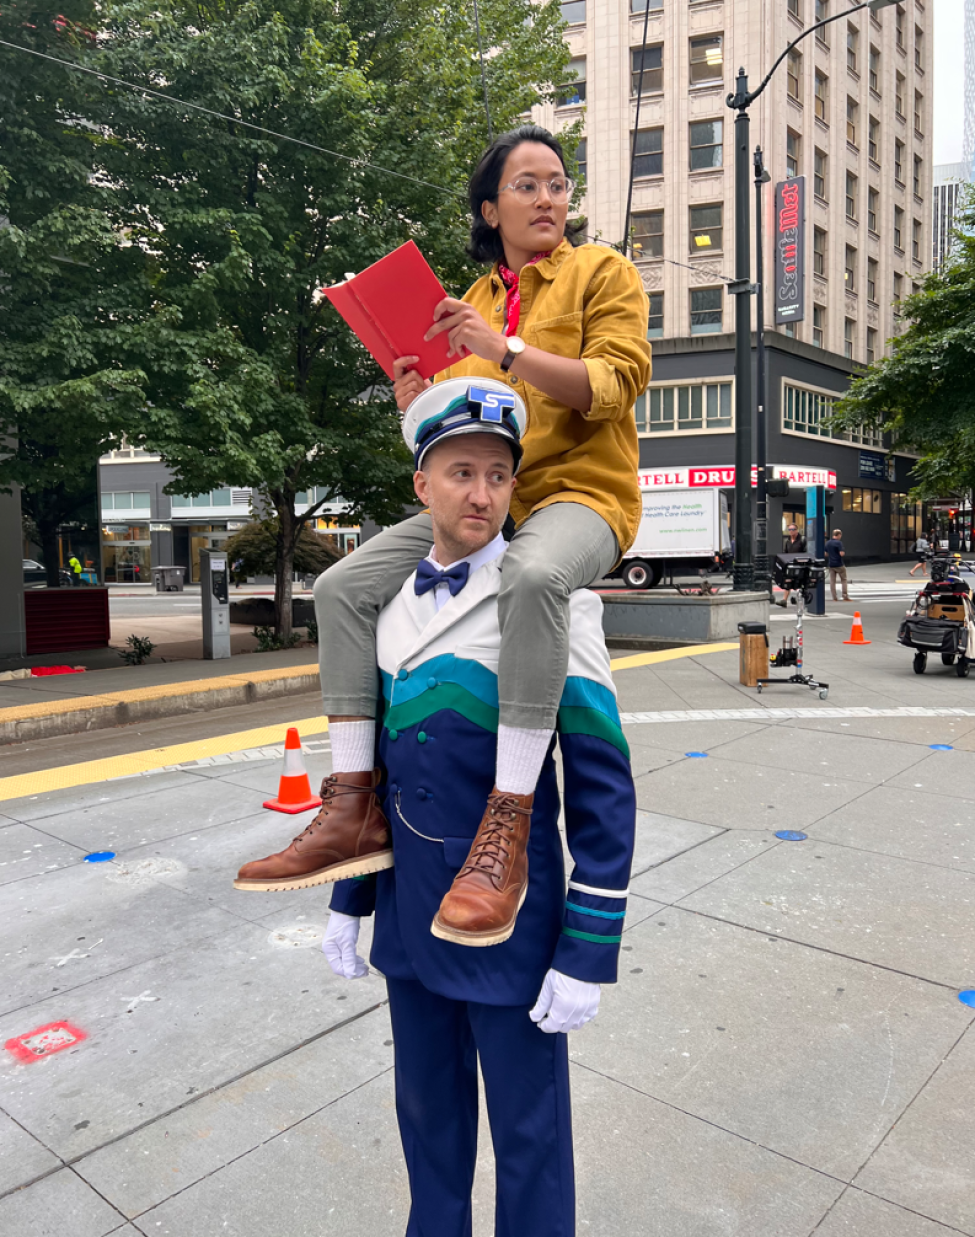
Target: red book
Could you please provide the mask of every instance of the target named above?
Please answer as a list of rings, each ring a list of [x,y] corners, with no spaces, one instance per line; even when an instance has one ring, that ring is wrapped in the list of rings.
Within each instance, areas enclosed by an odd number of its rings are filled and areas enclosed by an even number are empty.
[[[346,282],[324,289],[324,293],[390,379],[394,376],[393,361],[401,356],[416,355],[421,359],[414,368],[424,379],[429,378],[449,366],[447,333],[438,334],[431,342],[423,342],[423,336],[433,323],[434,307],[448,295],[414,242],[409,241]]]

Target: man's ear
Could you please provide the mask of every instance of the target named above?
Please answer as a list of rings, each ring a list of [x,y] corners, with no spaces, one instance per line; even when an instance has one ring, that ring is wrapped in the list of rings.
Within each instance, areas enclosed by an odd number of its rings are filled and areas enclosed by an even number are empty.
[[[427,479],[424,472],[417,470],[414,474],[413,478],[414,490],[420,502],[425,506],[429,505],[429,488]]]

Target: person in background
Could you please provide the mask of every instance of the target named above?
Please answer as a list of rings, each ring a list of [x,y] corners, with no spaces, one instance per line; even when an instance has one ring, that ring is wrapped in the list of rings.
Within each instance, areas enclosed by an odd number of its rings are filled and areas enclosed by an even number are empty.
[[[841,538],[841,529],[834,529],[830,540],[825,543],[825,551],[829,572],[831,596],[834,602],[839,600],[836,589],[836,582],[838,577],[842,586],[842,601],[849,601],[847,578],[847,570],[845,564],[845,552]]]
[[[783,553],[787,553],[791,554],[807,552],[807,542],[803,535],[800,533],[796,524],[792,523],[787,526],[787,534],[783,542]]]
[[[913,577],[916,571],[920,568],[923,575],[927,576],[926,564],[928,555],[931,549],[931,543],[923,534],[917,538],[914,548],[917,557],[917,561],[912,569],[910,570],[909,575]]]
[[[74,554],[68,559],[68,567],[71,574],[72,585],[78,587],[81,585],[82,567],[81,563]]]

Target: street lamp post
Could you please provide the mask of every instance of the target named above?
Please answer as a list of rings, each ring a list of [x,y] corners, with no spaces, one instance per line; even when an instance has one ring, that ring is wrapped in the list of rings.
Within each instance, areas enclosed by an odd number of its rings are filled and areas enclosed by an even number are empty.
[[[762,148],[757,146],[753,155],[756,215],[756,283],[757,287],[756,308],[756,414],[755,423],[756,491],[756,515],[754,527],[754,565],[753,586],[757,591],[769,592],[771,587],[767,547],[767,392],[764,319],[763,191],[763,187],[772,179],[764,166]]]
[[[735,388],[736,447],[735,456],[735,553],[733,587],[735,591],[747,591],[754,586],[753,547],[751,512],[751,456],[752,422],[751,373],[751,317],[750,298],[754,289],[750,282],[750,242],[748,181],[749,167],[749,107],[764,91],[776,70],[799,42],[832,22],[846,18],[863,9],[878,10],[895,4],[900,0],[864,0],[807,28],[786,46],[756,89],[750,92],[744,67],[738,70],[735,92],[727,96],[727,106],[735,111],[735,277],[728,292],[736,298]],[[758,509],[756,513],[757,521],[765,520],[768,514]],[[763,470],[759,471],[758,485],[764,490]],[[762,419],[765,413],[763,392],[762,397]]]

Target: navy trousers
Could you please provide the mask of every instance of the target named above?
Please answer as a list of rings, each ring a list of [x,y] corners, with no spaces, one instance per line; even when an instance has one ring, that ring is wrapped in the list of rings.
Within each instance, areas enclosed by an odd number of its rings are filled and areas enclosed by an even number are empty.
[[[542,1033],[529,1017],[528,1009],[450,1000],[430,992],[420,982],[386,978],[394,1040],[397,1117],[410,1180],[412,1203],[406,1237],[472,1237],[471,1193],[475,1170],[478,1111],[477,1061],[480,1057],[496,1164],[496,1237],[575,1237],[575,1195],[566,1035]]]

